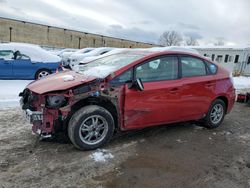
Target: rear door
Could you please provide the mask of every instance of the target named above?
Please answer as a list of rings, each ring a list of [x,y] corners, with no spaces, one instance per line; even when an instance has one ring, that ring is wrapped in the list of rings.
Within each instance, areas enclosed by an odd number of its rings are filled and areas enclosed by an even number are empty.
[[[0,50],[0,78],[11,78],[13,75],[12,68],[14,59],[13,61],[12,57],[13,59],[13,51],[9,50]]]
[[[124,125],[126,129],[133,128],[142,128],[147,126],[156,125],[178,121],[181,107],[180,97],[181,87],[181,82],[178,78],[178,60],[176,56],[164,56],[147,61],[139,65],[134,68],[134,75],[135,79],[139,78],[142,80],[144,87],[144,91],[139,91],[138,89],[125,87],[124,117]]]
[[[182,79],[181,79],[183,84],[182,88],[181,97],[182,105],[181,120],[192,120],[199,119],[205,116],[209,108],[211,103],[214,96],[216,83],[216,77],[208,71],[210,70],[206,62],[201,59],[195,57],[189,56],[180,56]],[[211,64],[211,69],[216,73],[215,65]]]

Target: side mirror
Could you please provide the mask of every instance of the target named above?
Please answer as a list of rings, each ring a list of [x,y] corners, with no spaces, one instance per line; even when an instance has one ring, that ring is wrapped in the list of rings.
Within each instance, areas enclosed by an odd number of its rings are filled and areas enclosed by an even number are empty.
[[[135,88],[141,91],[145,90],[144,89],[144,86],[141,79],[139,78],[137,79],[131,83],[129,85],[130,90],[131,88]]]

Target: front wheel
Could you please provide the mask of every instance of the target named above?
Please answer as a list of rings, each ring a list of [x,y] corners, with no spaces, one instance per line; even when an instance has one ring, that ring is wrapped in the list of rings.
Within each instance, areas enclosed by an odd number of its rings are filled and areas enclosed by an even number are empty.
[[[68,129],[68,134],[71,141],[76,148],[83,150],[90,150],[98,148],[102,146],[110,140],[113,134],[114,130],[114,121],[112,115],[105,109],[99,106],[95,105],[89,105],[91,106],[86,106],[80,109],[76,112],[74,113],[69,122]]]
[[[223,121],[226,111],[226,106],[224,101],[220,99],[215,99],[217,100],[213,101],[207,114],[205,118],[205,122],[204,122],[206,127],[212,129],[210,128],[215,128],[220,126]]]

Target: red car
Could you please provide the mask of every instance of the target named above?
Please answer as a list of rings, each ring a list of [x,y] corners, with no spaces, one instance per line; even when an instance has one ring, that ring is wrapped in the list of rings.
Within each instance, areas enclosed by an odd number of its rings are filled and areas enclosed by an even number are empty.
[[[169,51],[160,52],[138,51],[129,51],[123,53],[111,55],[94,61],[79,68],[79,72],[65,71],[34,82],[28,85],[26,89],[20,94],[21,98],[22,107],[26,112],[28,118],[33,125],[32,130],[37,133],[42,137],[50,137],[60,132],[67,133],[71,141],[77,148],[86,150],[95,149],[102,146],[110,140],[114,132],[142,128],[179,122],[192,121],[202,122],[207,128],[214,128],[219,126],[223,121],[225,114],[229,113],[233,106],[235,98],[235,91],[228,72],[224,69],[215,63],[198,55],[190,53]]]

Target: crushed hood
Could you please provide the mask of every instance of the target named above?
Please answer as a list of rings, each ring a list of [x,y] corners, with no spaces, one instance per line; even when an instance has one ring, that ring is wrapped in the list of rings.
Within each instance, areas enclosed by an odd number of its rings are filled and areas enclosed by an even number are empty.
[[[27,86],[28,89],[38,94],[42,94],[54,91],[66,90],[71,88],[85,83],[90,82],[96,79],[96,77],[86,76],[83,75],[75,72],[67,70],[62,72],[51,75],[43,79],[35,81],[31,83]]]

